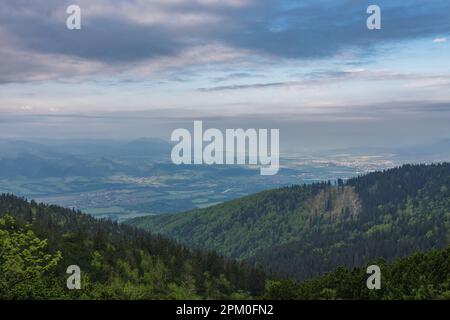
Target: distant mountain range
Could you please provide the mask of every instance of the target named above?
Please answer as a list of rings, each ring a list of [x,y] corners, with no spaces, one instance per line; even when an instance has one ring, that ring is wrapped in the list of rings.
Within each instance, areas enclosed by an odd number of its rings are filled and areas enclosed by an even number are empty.
[[[157,139],[140,139],[132,141],[86,140],[70,140],[66,141],[51,140],[41,143],[25,141],[0,140],[0,178],[28,177],[33,178],[81,176],[92,177],[100,177],[123,173],[137,175],[146,173],[151,165],[163,161],[168,162],[171,148],[170,143]]]
[[[5,178],[10,179],[18,177],[40,178],[51,177],[85,176],[90,177],[101,177],[120,174],[139,175],[144,175],[149,173],[155,164],[159,165],[158,169],[169,173],[185,168],[171,165],[170,156],[172,146],[171,142],[155,138],[142,138],[134,140],[125,141],[117,140],[82,139],[64,140],[51,139],[35,141],[13,140],[0,140],[0,179]],[[338,154],[347,154],[351,156],[372,156],[389,155],[388,159],[396,163],[409,163],[445,161],[450,161],[450,138],[432,143],[408,147],[390,148],[375,148],[371,147],[329,150],[315,154],[323,159],[329,158]],[[290,162],[281,159],[284,173],[292,169]],[[247,171],[237,167],[236,174],[241,174]],[[232,168],[227,167],[227,173],[233,173]],[[208,170],[209,166],[195,167]]]
[[[134,140],[128,140],[84,139],[71,139],[65,140],[49,139],[36,141],[20,140],[0,140],[0,157],[11,157],[26,154],[50,158],[56,156],[66,155],[81,156],[95,156],[121,158],[143,156],[156,156],[160,157],[164,154],[170,154],[171,144],[167,141],[155,138],[142,138]]]
[[[204,209],[198,209],[182,213],[138,218],[126,222],[132,225],[161,234],[193,247],[215,250],[227,256],[246,260],[268,268],[273,271],[300,279],[307,279],[330,271],[339,266],[352,267],[363,265],[372,259],[382,258],[390,260],[408,255],[416,251],[423,251],[447,246],[450,241],[450,163],[429,165],[407,165],[387,171],[373,173],[350,179],[346,182],[339,180],[335,184],[327,182],[302,186],[296,186],[266,191]]]

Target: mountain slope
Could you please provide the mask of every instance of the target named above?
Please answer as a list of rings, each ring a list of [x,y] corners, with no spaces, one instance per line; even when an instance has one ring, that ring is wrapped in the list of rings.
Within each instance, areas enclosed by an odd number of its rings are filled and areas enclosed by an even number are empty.
[[[251,298],[245,290],[261,295],[266,299],[450,299],[450,277],[448,265],[450,249],[421,253],[387,264],[383,261],[375,261],[382,271],[382,290],[367,290],[365,268],[350,270],[341,267],[326,275],[303,282],[278,279],[267,281],[261,272],[230,260],[226,260],[215,254],[195,251],[137,229],[121,226],[111,222],[94,220],[88,216],[55,206],[40,205],[9,195],[0,195],[0,210],[9,214],[0,214],[0,300],[7,299],[142,299]],[[82,274],[81,290],[69,291],[66,287],[66,267],[75,264],[80,265]]]
[[[301,299],[321,299],[358,299],[365,300],[369,299],[422,300],[437,299],[450,300],[450,270],[449,266],[450,256],[450,246],[441,250],[434,250],[424,253],[416,253],[410,256],[399,259],[390,264],[383,261],[373,262],[380,267],[381,277],[380,290],[368,290],[366,284],[368,276],[367,271],[367,266],[350,270],[339,268],[325,275],[300,283],[290,280],[272,281],[268,283],[264,299],[280,299],[284,300]]]
[[[212,252],[204,252],[193,250],[142,230],[108,221],[95,219],[81,213],[59,207],[29,202],[11,195],[0,195],[0,262],[0,299],[38,299],[71,298],[108,299],[180,299],[245,297],[263,294],[265,279],[264,273],[257,269],[248,267],[242,263],[224,258]],[[82,290],[68,291],[65,286],[67,277],[66,268],[72,264],[80,267],[83,277]]]
[[[205,209],[199,209],[179,214],[139,218],[128,222],[133,225],[163,234],[195,247],[212,249],[229,256],[248,260],[300,279],[305,279],[330,271],[339,266],[353,267],[365,264],[369,260],[382,257],[389,260],[408,255],[416,251],[445,247],[449,243],[450,217],[450,164],[408,165],[387,171],[373,173],[333,185],[324,183],[307,186],[297,186],[268,191]]]

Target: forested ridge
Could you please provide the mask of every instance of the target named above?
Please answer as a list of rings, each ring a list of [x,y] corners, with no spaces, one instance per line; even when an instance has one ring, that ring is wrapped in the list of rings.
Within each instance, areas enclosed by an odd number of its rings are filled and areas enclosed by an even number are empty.
[[[177,214],[138,218],[128,223],[171,237],[192,246],[211,249],[228,256],[246,260],[301,280],[321,275],[341,266],[350,268],[364,265],[370,260],[383,258],[389,261],[421,251],[447,247],[450,241],[450,163],[428,165],[408,165],[380,172],[371,173],[348,180],[290,187],[267,191],[204,209],[199,209]]]
[[[410,300],[414,299],[418,300],[431,299],[450,300],[450,247],[439,250],[434,250],[424,253],[416,253],[410,256],[399,259],[391,263],[381,260],[373,261],[380,269],[380,289],[372,290],[367,289],[367,283],[368,275],[366,267],[348,269],[341,267],[330,273],[302,282],[296,282],[289,279],[278,281],[268,281],[264,299],[280,299],[284,300],[295,299],[307,300],[328,299],[357,299]]]
[[[0,198],[0,299],[202,299],[247,298],[260,295],[264,292],[265,274],[261,270],[248,267],[243,263],[224,258],[216,253],[194,250],[157,235],[128,226],[105,220],[97,220],[87,215],[57,206],[40,204],[10,195],[2,194]],[[66,287],[66,268],[71,265],[80,266],[82,273],[82,290],[69,291]]]

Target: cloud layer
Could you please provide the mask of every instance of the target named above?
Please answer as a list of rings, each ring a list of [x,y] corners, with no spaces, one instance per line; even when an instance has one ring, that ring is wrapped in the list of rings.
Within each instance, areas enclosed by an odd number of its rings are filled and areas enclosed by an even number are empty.
[[[57,0],[0,0],[0,133],[4,136],[150,136],[168,137],[172,127],[183,126],[195,119],[232,126],[255,127],[282,127],[292,138],[292,144],[308,139],[311,146],[319,140],[323,143],[348,143],[392,140],[397,133],[400,140],[449,136],[450,106],[450,2],[446,0],[375,1],[382,9],[382,30],[370,31],[366,26],[368,0]],[[66,29],[66,8],[74,3],[82,8],[82,30],[72,31]]]
[[[0,82],[10,82],[68,78],[80,76],[102,75],[106,77],[119,74],[147,76],[157,71],[173,68],[183,68],[210,63],[216,64],[230,61],[251,63],[262,59],[272,62],[282,59],[322,59],[353,51],[365,56],[375,53],[383,44],[433,36],[436,42],[443,42],[450,29],[449,9],[450,3],[444,0],[426,1],[376,1],[382,9],[383,28],[378,32],[370,32],[366,27],[366,9],[370,2],[349,0],[334,1],[328,0],[279,1],[259,0],[156,0],[151,1],[101,0],[94,1],[84,0],[75,1],[82,9],[82,31],[70,31],[65,28],[66,9],[73,1],[36,0],[31,2],[24,0],[3,0],[0,4],[0,24],[1,58]],[[205,48],[209,48],[214,54],[205,55]]]

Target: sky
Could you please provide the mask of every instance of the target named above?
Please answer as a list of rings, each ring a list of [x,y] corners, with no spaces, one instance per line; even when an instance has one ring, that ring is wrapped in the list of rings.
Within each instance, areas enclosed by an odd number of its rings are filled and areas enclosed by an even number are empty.
[[[172,129],[192,126],[193,120],[203,120],[205,126],[221,128],[279,128],[284,148],[329,148],[370,145],[377,146],[413,144],[450,138],[450,2],[446,0],[399,1],[389,0],[287,0],[277,1],[255,0],[32,0],[0,0],[0,136],[4,138],[24,138],[49,137],[132,138],[153,136],[169,140]],[[381,9],[381,30],[369,30],[366,25],[367,7],[376,3]],[[81,30],[68,30],[66,8],[74,3],[81,8]]]

